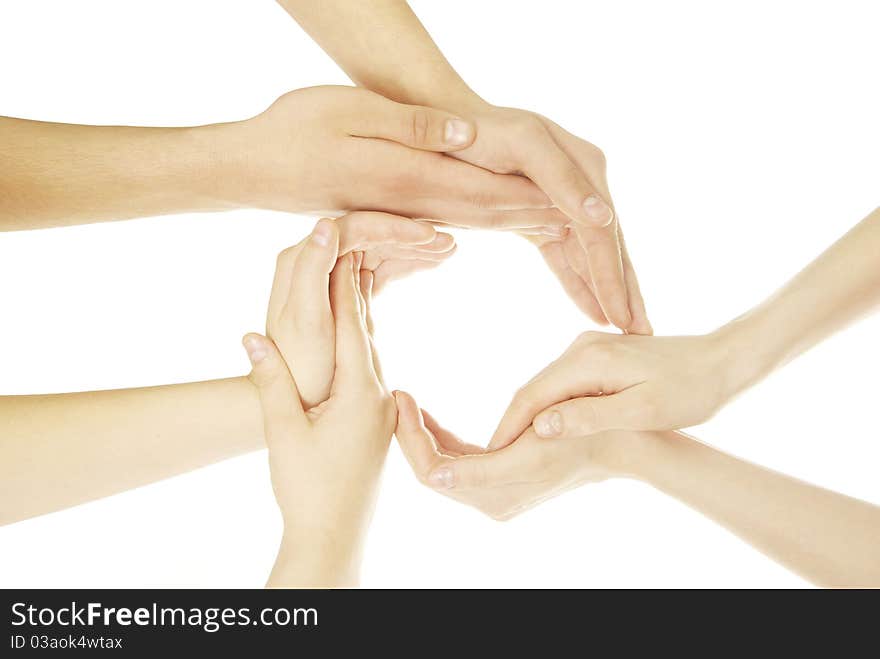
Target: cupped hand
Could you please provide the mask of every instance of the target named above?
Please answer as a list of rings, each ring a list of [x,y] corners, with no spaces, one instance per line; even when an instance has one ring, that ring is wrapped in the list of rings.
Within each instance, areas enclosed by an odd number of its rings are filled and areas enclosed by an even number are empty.
[[[297,390],[298,378],[312,367],[307,364],[286,361],[274,342],[257,334],[248,334],[243,341],[252,365],[251,380],[258,392],[262,408],[273,489],[284,520],[284,536],[269,586],[334,586],[355,584],[365,536],[371,518],[382,469],[395,422],[395,403],[383,384],[367,327],[368,302],[363,293],[370,283],[360,277],[355,256],[350,253],[338,261],[323,293],[332,310],[335,333],[334,369],[329,399],[307,410]],[[288,325],[284,334],[295,333],[297,328]],[[320,277],[323,269],[315,266],[314,276]],[[291,283],[295,287],[305,280],[299,278]],[[309,303],[306,297],[299,298],[304,305]],[[290,314],[303,309],[291,308]],[[289,342],[296,337],[284,336]]]
[[[444,429],[406,393],[398,391],[394,393],[399,413],[395,434],[402,450],[417,477],[422,483],[446,496],[477,509],[494,519],[505,520],[566,491],[587,483],[625,475],[626,471],[624,456],[633,440],[632,433],[606,433],[590,437],[549,442],[539,439],[531,429],[526,430],[512,445],[494,452],[463,442],[450,432]]]
[[[665,337],[622,335],[588,332],[578,337],[564,354],[518,390],[502,419],[489,445],[490,450],[508,446],[530,425],[538,437],[562,439],[576,438],[611,429],[646,430],[667,430],[689,427],[707,420],[734,395],[730,366],[731,350],[720,335]]]
[[[335,331],[333,315],[327,293],[330,274],[339,255],[355,253],[360,277],[371,280],[368,293],[377,292],[393,280],[423,269],[435,267],[450,257],[455,251],[455,240],[450,234],[437,231],[430,225],[405,218],[377,212],[355,212],[337,219],[320,219],[309,237],[279,254],[267,314],[266,335],[276,343],[286,362],[299,365],[295,378],[303,403],[308,410],[328,398],[335,366]]]
[[[521,177],[497,174],[443,154],[469,145],[474,139],[473,125],[449,113],[427,107],[399,104],[365,89],[339,86],[306,88],[285,94],[262,114],[240,123],[220,125],[231,176],[223,177],[223,189],[219,191],[232,205],[257,207],[294,212],[331,214],[354,210],[382,211],[414,218],[431,219],[462,227],[518,230],[560,237],[568,220],[533,183]]]
[[[605,156],[599,148],[573,135],[545,117],[524,110],[494,106],[481,100],[471,99],[460,107],[461,115],[476,124],[476,137],[472,144],[453,153],[455,157],[501,174],[521,174],[532,180],[570,220],[573,231],[564,241],[532,239],[565,289],[582,311],[601,324],[609,321],[621,329],[637,334],[652,334],[634,269],[629,257],[607,184]]]

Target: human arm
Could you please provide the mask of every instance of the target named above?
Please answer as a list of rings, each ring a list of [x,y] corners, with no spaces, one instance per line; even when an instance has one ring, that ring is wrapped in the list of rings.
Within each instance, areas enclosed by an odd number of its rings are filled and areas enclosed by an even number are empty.
[[[212,381],[131,389],[62,394],[0,397],[0,526],[75,505],[161,480],[263,447],[260,406],[250,383],[243,377]]]
[[[301,400],[297,384],[311,364],[286,362],[276,344],[261,335],[249,334],[243,341],[254,368],[250,377],[260,395],[273,487],[285,526],[279,551],[267,587],[348,587],[357,585],[362,553],[378,490],[381,471],[394,426],[394,401],[384,386],[368,330],[369,278],[362,278],[357,257],[349,255],[337,261],[324,292],[332,309],[335,333],[334,370],[330,398],[308,410]],[[276,337],[292,344],[300,340],[290,332]],[[335,261],[332,245],[325,252]]]
[[[259,208],[301,213],[341,213],[351,210],[376,210],[470,226],[529,230],[559,236],[564,219],[537,188],[518,177],[496,175],[442,155],[436,151],[460,147],[445,143],[449,121],[467,126],[445,111],[399,104],[365,90],[348,87],[318,87],[287,93],[261,114],[241,121],[184,128],[152,128],[117,126],[85,126],[0,118],[0,230],[29,229],[164,214],[244,208]]]
[[[673,337],[618,336],[590,332],[580,336],[561,357],[518,391],[489,444],[493,449],[509,443],[530,423],[544,437],[580,436],[606,429],[672,429],[695,425],[708,419],[733,397],[830,335],[875,309],[880,301],[880,212],[878,208],[760,305],[708,335]]]
[[[777,562],[814,583],[825,586],[880,587],[880,507],[800,481],[731,456],[680,432],[607,431],[584,437],[545,442],[529,428],[513,444],[494,452],[464,443],[422,411],[408,395],[396,391],[399,415],[396,433],[399,444],[420,480],[439,492],[498,519],[508,519],[552,497],[587,483],[613,478],[637,479],[676,499],[724,527]]]
[[[454,153],[455,157],[499,173],[521,173],[533,180],[573,223],[573,231],[563,240],[566,250],[560,249],[558,240],[533,239],[565,289],[582,311],[601,324],[608,321],[633,333],[648,334],[652,332],[608,188],[604,155],[598,148],[568,132],[547,118],[524,110],[496,106],[484,100],[468,86],[447,61],[405,0],[380,0],[368,3],[355,3],[344,0],[278,0],[281,5],[321,45],[354,82],[394,100],[440,108],[472,121],[477,128],[474,143]]]
[[[131,389],[62,394],[0,397],[0,526],[128,490],[264,447],[262,418],[256,393],[245,377],[213,381]],[[439,264],[455,251],[452,236],[405,218],[359,212],[336,220],[324,220],[319,226],[329,226],[334,251],[363,253],[363,275],[383,285],[410,272]],[[273,328],[288,298],[275,293],[298,276],[303,278],[298,290],[313,281],[296,257],[308,240],[285,252],[279,262],[268,310],[269,326]],[[299,376],[301,388],[319,401],[325,399],[332,379],[332,351],[329,366],[324,362]],[[305,328],[296,335],[307,342],[288,346],[299,357],[319,349],[327,334],[315,335]],[[322,323],[304,323],[306,314],[315,321],[314,309],[296,315],[297,324],[319,331]]]

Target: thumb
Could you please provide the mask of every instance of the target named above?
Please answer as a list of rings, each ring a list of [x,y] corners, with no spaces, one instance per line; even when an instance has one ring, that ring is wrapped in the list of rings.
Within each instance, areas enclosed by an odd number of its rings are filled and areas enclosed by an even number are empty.
[[[616,394],[593,396],[572,399],[552,406],[539,413],[533,421],[534,431],[539,437],[549,439],[564,439],[580,437],[611,429],[627,429],[636,430],[646,428],[654,428],[654,422],[639,395],[628,389]]]
[[[248,378],[257,390],[263,414],[266,441],[270,443],[273,438],[287,434],[291,430],[300,431],[308,427],[308,421],[302,406],[296,386],[287,366],[274,342],[259,334],[251,333],[245,336],[242,341],[253,368]]]
[[[476,129],[472,123],[447,112],[423,106],[401,104],[379,97],[375,107],[361,116],[355,129],[351,134],[356,136],[391,140],[412,148],[422,150],[444,152],[455,151],[470,146],[475,139]]]

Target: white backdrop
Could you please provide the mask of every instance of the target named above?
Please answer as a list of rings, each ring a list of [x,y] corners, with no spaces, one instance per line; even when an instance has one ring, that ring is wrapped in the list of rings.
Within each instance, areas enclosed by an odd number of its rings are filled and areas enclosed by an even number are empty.
[[[587,2],[415,2],[414,7],[454,65],[479,93],[493,102],[535,109],[602,147],[608,155],[612,188],[657,333],[707,331],[757,302],[880,203],[879,11],[868,2]],[[0,236],[0,394],[22,394],[152,385],[238,375],[247,371],[239,336],[262,328],[275,254],[307,233],[313,221],[280,213],[252,212],[177,216]],[[113,0],[7,0],[0,4],[0,114],[64,122],[180,125],[237,119],[255,114],[288,89],[348,80],[272,0],[118,2]],[[622,480],[583,488],[502,525],[420,487],[393,445],[365,562],[364,586],[720,586],[798,587],[803,583],[709,521],[644,486]],[[376,303],[378,340],[389,385],[409,390],[447,426],[474,442],[485,442],[515,388],[564,349],[589,324],[568,302],[533,248],[514,236],[458,232],[460,251],[445,267],[394,285]],[[262,452],[105,500],[0,529],[0,586],[261,586],[274,558],[280,527]],[[834,338],[741,398],[694,434],[730,452],[854,496],[880,501],[875,369],[880,318],[872,318]]]

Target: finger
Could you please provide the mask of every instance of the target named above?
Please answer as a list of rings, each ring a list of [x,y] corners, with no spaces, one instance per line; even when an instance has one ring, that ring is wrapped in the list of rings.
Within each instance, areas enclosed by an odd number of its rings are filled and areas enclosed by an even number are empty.
[[[303,241],[280,252],[276,261],[276,267],[268,306],[267,319],[267,334],[271,337],[277,323],[282,315],[289,296],[295,263],[299,253],[308,239]]]
[[[434,204],[433,210],[438,211],[439,215],[433,216],[429,214],[432,209],[425,209],[425,217],[433,217],[448,226],[472,229],[524,232],[560,239],[567,233],[566,227],[570,222],[569,218],[557,209],[531,209],[487,210],[457,205]]]
[[[593,319],[599,319],[600,324],[607,324],[608,320],[606,315],[598,301],[591,275],[588,256],[574,231],[563,241],[563,250],[566,260],[571,268],[581,279],[589,292],[589,310],[588,315]]]
[[[361,269],[364,258],[363,252],[359,251],[352,252],[352,266],[355,288],[355,294],[357,299],[363,325],[366,327],[366,302],[362,294],[361,273]]]
[[[366,269],[374,269],[384,261],[391,260],[420,260],[443,261],[449,258],[455,246],[455,242],[449,234],[438,233],[438,238],[443,238],[442,242],[431,249],[424,249],[420,247],[401,246],[390,244],[375,247],[365,254],[365,258],[362,267]]]
[[[421,482],[427,484],[427,476],[434,467],[439,467],[442,461],[442,457],[439,452],[434,437],[426,427],[421,413],[414,399],[407,393],[395,390],[394,395],[398,412],[398,419],[395,435],[403,453],[414,472]]]
[[[653,329],[648,318],[643,297],[640,288],[637,276],[629,256],[623,233],[620,224],[618,223],[618,234],[620,245],[630,312],[632,320],[627,331],[634,334],[653,335]]]
[[[343,255],[351,251],[364,251],[380,245],[391,244],[410,246],[429,245],[436,239],[436,230],[426,223],[387,213],[377,212],[355,212],[343,216],[337,220],[340,235],[339,254]]]
[[[545,192],[559,209],[578,225],[596,228],[608,226],[614,218],[614,213],[610,205],[600,194],[582,170],[559,146],[544,126],[539,124],[529,139],[529,146],[532,151],[528,160],[520,165],[520,169]]]
[[[362,155],[380,162],[394,163],[395,167],[376,172],[377,176],[385,175],[385,185],[392,190],[406,190],[409,194],[400,196],[399,200],[408,210],[399,214],[411,217],[447,220],[450,210],[457,207],[461,218],[465,223],[468,216],[489,211],[510,210],[545,210],[553,208],[553,202],[534,182],[523,176],[506,174],[498,174],[460,160],[439,154],[410,150],[388,142],[383,154],[379,144],[374,144]]]
[[[384,384],[384,375],[375,345],[373,337],[374,327],[371,310],[372,302],[372,291],[374,275],[372,271],[365,269],[361,269],[359,275],[360,296],[362,301],[364,323],[368,334],[368,339],[371,351],[371,358],[374,371],[379,381]]]
[[[431,151],[448,152],[464,148],[472,144],[476,135],[476,129],[472,123],[445,111],[423,106],[401,104],[387,99],[377,94],[365,95],[364,105],[355,120],[353,129],[348,130],[351,136],[387,139],[415,149]]]
[[[361,296],[364,301],[365,312],[364,316],[368,333],[372,336],[374,327],[373,325],[371,309],[372,303],[372,295],[374,276],[373,271],[363,268],[360,272],[360,290]]]
[[[617,327],[624,330],[628,328],[632,320],[629,309],[620,248],[615,221],[611,226],[600,229],[591,229],[580,226],[575,226],[575,234],[586,252],[595,295],[606,317]]]
[[[615,429],[640,430],[666,430],[644,405],[637,386],[616,394],[578,398],[559,403],[541,412],[535,417],[532,426],[537,436],[547,439],[561,439],[583,437],[594,433]]]
[[[392,260],[383,262],[374,272],[373,294],[377,294],[383,290],[390,282],[410,275],[416,272],[432,269],[437,267],[442,262],[431,260],[400,259],[402,260]],[[452,250],[451,255],[456,250]]]
[[[578,308],[597,324],[604,325],[608,322],[592,291],[582,277],[576,273],[567,260],[562,243],[558,241],[544,242],[539,248],[543,258],[563,287],[564,291],[575,303]]]
[[[488,450],[496,450],[508,445],[528,427],[539,412],[556,403],[578,396],[597,395],[606,391],[618,391],[622,390],[630,375],[627,363],[589,363],[585,359],[571,358],[560,358],[551,364],[517,392],[508,408],[505,412],[488,446]]]
[[[366,328],[362,318],[358,292],[353,269],[354,257],[350,254],[339,259],[330,277],[330,288],[331,306],[335,323],[336,343],[336,372],[332,388],[342,390],[353,385],[357,388],[361,383],[376,375],[373,371],[371,350]]]
[[[253,369],[248,377],[257,390],[262,408],[266,441],[269,445],[289,435],[291,431],[296,432],[304,430],[309,424],[301,403],[296,386],[287,365],[272,341],[258,334],[252,333],[245,336],[242,341]]]
[[[463,455],[473,455],[482,454],[487,451],[482,447],[464,442],[451,432],[443,428],[436,420],[436,419],[425,410],[421,409],[422,416],[425,427],[431,432],[435,439],[438,448],[444,453],[451,456],[456,457]]]
[[[484,452],[478,455],[464,455],[434,466],[426,477],[428,485],[440,491],[463,491],[499,487],[524,480],[520,475],[524,466],[512,448],[493,452]]]
[[[621,329],[627,330],[633,322],[628,295],[628,283],[625,276],[621,245],[618,233],[619,221],[615,218],[614,222],[601,229],[596,229],[579,225],[576,229],[577,236],[587,253],[591,272],[592,288],[607,318]],[[611,202],[607,179],[604,155],[594,146],[566,131],[552,121],[542,118],[543,123],[558,146],[582,171],[586,172],[602,198]]]
[[[332,375],[335,356],[334,326],[328,291],[329,275],[336,261],[338,240],[338,234],[334,220],[322,219],[316,225],[311,235],[302,245],[294,264],[288,298],[283,310],[283,318],[274,327],[271,335],[286,362],[298,365],[295,379],[305,406],[311,408],[325,400],[329,394],[331,382],[327,375]]]

